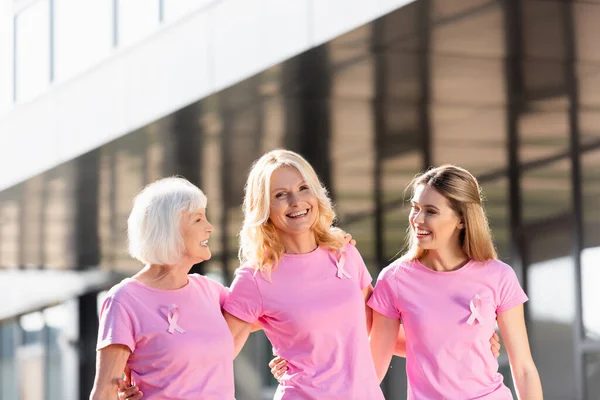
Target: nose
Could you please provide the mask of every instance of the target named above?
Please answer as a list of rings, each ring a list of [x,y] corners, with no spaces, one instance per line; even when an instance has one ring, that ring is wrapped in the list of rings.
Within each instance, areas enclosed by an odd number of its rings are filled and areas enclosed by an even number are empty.
[[[422,211],[420,210],[413,213],[413,223],[420,223],[424,222],[424,215]]]
[[[295,192],[291,192],[293,193],[290,193],[289,198],[288,196],[291,205],[294,206],[298,203],[299,199],[299,194]]]
[[[209,222],[207,220],[208,225],[206,229],[207,232],[210,233],[213,231],[213,225]]]

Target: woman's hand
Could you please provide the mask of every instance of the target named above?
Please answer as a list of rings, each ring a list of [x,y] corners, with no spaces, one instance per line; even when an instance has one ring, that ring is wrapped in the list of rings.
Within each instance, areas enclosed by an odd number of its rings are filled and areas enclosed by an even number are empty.
[[[491,350],[495,357],[498,358],[500,354],[501,345],[500,342],[498,334],[494,331],[494,332],[491,338],[490,337]]]
[[[344,241],[345,239],[344,245],[351,244],[354,246],[356,246],[356,240],[353,239],[351,234],[348,233],[344,231],[337,227],[333,227],[332,226],[331,231],[337,231],[343,234],[344,236]]]
[[[123,384],[119,384],[118,395],[118,400],[138,400],[143,397],[143,393],[139,389],[139,387],[135,386],[128,386],[127,382],[123,379]]]
[[[274,357],[269,363],[269,367],[271,368],[271,372],[274,378],[279,382],[281,378],[285,373],[288,369],[287,362],[288,361],[278,356]]]

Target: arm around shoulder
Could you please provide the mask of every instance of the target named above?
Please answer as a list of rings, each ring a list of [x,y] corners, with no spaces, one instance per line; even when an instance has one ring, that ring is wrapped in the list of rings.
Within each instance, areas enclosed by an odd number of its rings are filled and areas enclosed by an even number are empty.
[[[521,304],[499,313],[497,318],[500,331],[502,337],[507,351],[517,393],[520,400],[539,400],[543,399],[543,394],[539,375],[531,354],[525,322],[524,315],[523,305]]]

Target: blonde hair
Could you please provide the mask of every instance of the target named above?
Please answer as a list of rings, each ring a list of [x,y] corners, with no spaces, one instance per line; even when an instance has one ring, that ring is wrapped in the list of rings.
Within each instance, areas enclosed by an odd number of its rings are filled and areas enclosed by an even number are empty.
[[[148,185],[135,197],[132,210],[128,219],[128,247],[130,255],[144,263],[159,265],[174,265],[180,262],[185,246],[181,231],[181,218],[183,214],[193,212],[200,208],[206,208],[207,198],[200,189],[185,179],[178,177],[171,177],[158,180]]]
[[[443,165],[438,167],[430,169],[424,173],[416,176],[407,187],[413,194],[418,186],[426,185],[434,189],[448,200],[450,206],[463,222],[465,226],[460,235],[460,245],[465,254],[471,259],[478,261],[485,261],[498,258],[493,242],[488,220],[482,205],[482,195],[480,187],[475,177],[465,169],[452,165]],[[408,251],[401,257],[406,260],[420,259],[428,251],[418,247],[418,243],[409,225],[407,239]]]
[[[242,263],[251,262],[256,264],[256,268],[267,276],[275,269],[285,252],[285,248],[280,241],[275,227],[270,220],[270,189],[271,177],[274,171],[282,167],[293,167],[300,173],[312,193],[318,199],[318,213],[316,221],[312,227],[317,244],[332,250],[337,251],[345,245],[342,231],[330,229],[336,216],[326,189],[322,184],[311,165],[299,154],[286,150],[274,150],[264,155],[254,163],[248,176],[245,188],[245,195],[243,203],[244,221],[240,233],[240,241],[239,258]]]

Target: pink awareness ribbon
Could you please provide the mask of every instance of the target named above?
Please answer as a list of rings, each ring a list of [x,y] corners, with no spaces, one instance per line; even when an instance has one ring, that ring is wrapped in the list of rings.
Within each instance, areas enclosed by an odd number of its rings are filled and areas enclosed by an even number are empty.
[[[185,331],[184,329],[177,325],[177,323],[179,316],[179,308],[176,304],[171,304],[168,309],[167,320],[168,318],[169,325],[168,332],[172,334],[173,334],[176,329],[179,333],[184,333]]]
[[[478,294],[476,294],[470,302],[470,306],[471,314],[468,320],[467,319],[467,323],[471,325],[477,320],[480,324],[485,322],[484,321],[484,320],[480,313],[481,308],[482,304],[482,300]]]
[[[337,277],[342,280],[344,276],[348,279],[352,279],[351,278],[350,274],[346,271],[344,269],[345,264],[346,256],[345,252],[341,249],[339,253],[338,252],[339,257],[332,256],[336,265],[337,269]]]

